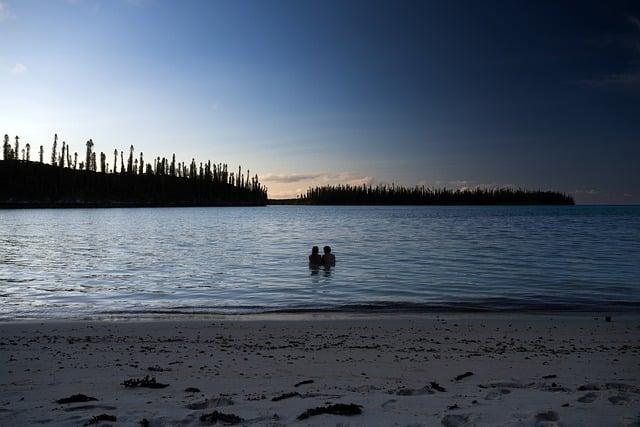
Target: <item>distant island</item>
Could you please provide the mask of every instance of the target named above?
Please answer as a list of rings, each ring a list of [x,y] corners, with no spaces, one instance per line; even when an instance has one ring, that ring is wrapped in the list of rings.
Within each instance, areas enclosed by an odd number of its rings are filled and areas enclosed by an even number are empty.
[[[150,207],[193,206],[264,206],[267,202],[267,192],[258,179],[257,175],[251,176],[248,170],[244,174],[240,166],[237,173],[229,172],[227,164],[197,163],[194,158],[190,163],[176,163],[175,153],[170,160],[158,157],[147,163],[142,154],[134,156],[134,146],[130,147],[126,160],[123,151],[114,150],[111,166],[107,161],[107,156],[102,152],[98,154],[93,150],[94,144],[92,140],[87,141],[84,159],[79,161],[77,152],[71,153],[69,146],[64,141],[59,151],[57,134],[54,138],[49,164],[45,163],[43,145],[39,148],[38,161],[31,161],[31,147],[26,143],[21,150],[18,136],[14,145],[9,143],[9,137],[5,134],[3,147],[4,160],[0,161],[0,208],[65,207]]]
[[[294,199],[270,199],[269,204],[281,205],[285,204],[308,205],[574,205],[575,203],[571,196],[558,192],[553,191],[529,190],[504,188],[488,189],[478,188],[461,190],[445,189],[433,189],[423,186],[410,187],[390,185],[380,185],[374,186],[330,185],[308,189],[307,193]]]

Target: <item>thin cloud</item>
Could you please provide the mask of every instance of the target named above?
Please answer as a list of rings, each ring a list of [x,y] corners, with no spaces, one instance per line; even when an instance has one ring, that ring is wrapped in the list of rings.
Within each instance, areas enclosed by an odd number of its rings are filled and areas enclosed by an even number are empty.
[[[617,37],[611,40],[612,43],[620,44],[633,51],[636,57],[635,60],[630,61],[628,68],[622,71],[580,81],[581,84],[596,88],[606,87],[635,88],[640,88],[640,42],[637,36],[632,35],[628,37]],[[633,26],[635,30],[640,30],[640,19],[630,14],[627,18],[628,22]]]
[[[261,178],[263,182],[282,183],[287,183],[285,184],[307,181],[316,181],[317,185],[337,183],[349,184],[353,185],[366,183],[369,184],[373,182],[374,178],[370,176],[362,175],[351,172],[344,172],[334,173],[320,172],[322,173],[298,174],[266,174]]]
[[[571,193],[577,195],[596,195],[601,193],[601,191],[596,189],[592,189],[577,189],[572,191]]]
[[[323,174],[267,174],[262,176],[261,180],[265,182],[284,183],[293,183],[303,181],[311,180],[319,177]]]
[[[25,74],[28,70],[28,69],[24,64],[20,63],[16,63],[15,65],[10,68],[9,72],[13,75],[20,75]]]
[[[613,74],[612,74],[597,78],[585,80],[582,83],[592,87],[599,87],[614,86],[631,88],[635,87],[640,88],[640,68],[626,72]]]
[[[6,3],[2,2],[0,2],[0,23],[7,21],[13,17],[13,16]]]

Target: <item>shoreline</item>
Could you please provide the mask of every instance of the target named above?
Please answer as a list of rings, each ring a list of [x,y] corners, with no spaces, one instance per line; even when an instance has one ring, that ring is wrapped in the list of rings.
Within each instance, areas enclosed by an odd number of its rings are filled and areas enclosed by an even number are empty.
[[[115,416],[119,425],[138,425],[145,418],[151,426],[176,425],[206,425],[199,417],[217,412],[241,417],[240,425],[292,426],[307,425],[441,425],[454,426],[498,424],[505,425],[637,425],[640,400],[640,313],[450,313],[350,316],[320,314],[310,317],[306,314],[231,316],[204,319],[70,320],[0,322],[0,363],[6,367],[0,382],[0,425],[80,425],[101,414]],[[361,415],[323,415],[297,420],[305,411],[330,404],[360,405]],[[141,379],[148,375],[167,388],[126,388],[126,380]],[[55,403],[60,399],[81,393],[97,400],[77,403]]]
[[[625,318],[640,318],[639,312],[633,308],[623,310],[619,309],[605,310],[529,310],[469,310],[415,311],[409,310],[401,311],[379,310],[346,311],[336,310],[291,310],[233,313],[209,312],[147,312],[103,313],[91,315],[75,315],[77,316],[0,318],[0,324],[55,323],[78,322],[82,323],[105,322],[188,322],[225,321],[229,322],[238,321],[276,321],[347,320],[400,320],[465,317],[494,318],[539,318],[547,316],[570,318],[604,318],[608,317]]]

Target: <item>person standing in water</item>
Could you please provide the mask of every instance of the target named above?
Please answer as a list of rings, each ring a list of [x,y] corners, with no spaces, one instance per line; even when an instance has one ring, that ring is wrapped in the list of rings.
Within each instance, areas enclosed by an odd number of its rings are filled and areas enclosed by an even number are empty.
[[[322,258],[319,253],[319,249],[318,246],[313,246],[311,255],[309,255],[309,266],[311,267],[315,267],[319,266],[322,262]]]
[[[331,248],[330,246],[326,246],[322,249],[324,250],[324,255],[322,255],[321,260],[322,264],[326,266],[335,266],[335,262],[336,262],[334,254],[331,253]]]

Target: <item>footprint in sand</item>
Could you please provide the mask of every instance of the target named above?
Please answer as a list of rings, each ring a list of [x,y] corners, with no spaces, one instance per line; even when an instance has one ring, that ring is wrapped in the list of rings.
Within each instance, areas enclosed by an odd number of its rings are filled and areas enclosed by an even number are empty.
[[[383,409],[392,408],[396,408],[397,404],[396,406],[397,400],[395,399],[391,399],[389,400],[384,402],[381,406]]]
[[[449,414],[442,418],[441,422],[443,426],[448,427],[461,427],[466,426],[469,422],[469,416],[467,415]]]
[[[640,427],[640,416],[638,416],[634,418],[632,417],[627,417],[623,419],[623,424],[621,424],[625,427]]]
[[[555,411],[547,411],[539,413],[535,416],[535,422],[536,420],[535,427],[554,427],[558,426],[559,416]]]
[[[577,399],[578,402],[583,403],[592,403],[599,397],[599,393],[589,392]]]
[[[512,392],[508,389],[501,389],[498,391],[492,391],[487,394],[484,399],[487,400],[498,400],[502,399],[503,396]]]
[[[627,405],[630,401],[629,397],[622,395],[618,395],[616,396],[612,396],[607,399],[612,403],[612,404],[622,406]]]
[[[220,397],[208,399],[201,401],[196,402],[185,405],[186,408],[195,410],[206,409],[212,407],[216,407],[233,405],[235,403],[230,399],[223,396]]]

